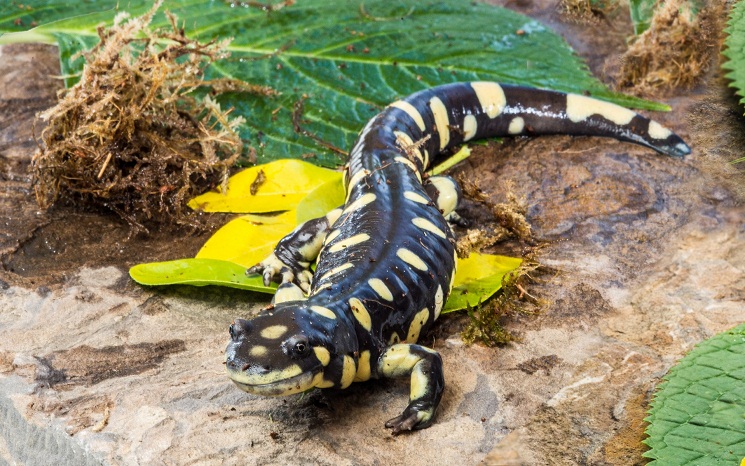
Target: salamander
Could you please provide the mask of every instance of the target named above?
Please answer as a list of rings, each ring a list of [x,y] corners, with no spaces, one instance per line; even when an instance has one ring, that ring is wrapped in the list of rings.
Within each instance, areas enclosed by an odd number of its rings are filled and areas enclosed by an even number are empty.
[[[351,150],[345,173],[346,200],[343,206],[319,218],[304,223],[279,242],[272,254],[247,272],[263,274],[263,282],[281,281],[272,305],[251,320],[236,318],[229,328],[230,339],[226,352],[226,372],[237,386],[250,393],[262,395],[288,395],[316,388],[348,388],[352,383],[385,377],[410,377],[409,403],[400,415],[384,423],[394,433],[428,427],[432,422],[444,388],[443,364],[439,353],[416,342],[433,326],[451,292],[456,269],[454,235],[448,221],[456,220],[455,210],[460,193],[456,182],[447,176],[425,177],[424,173],[436,157],[472,140],[501,136],[555,134],[606,136],[642,145],[666,155],[681,157],[692,151],[681,138],[659,124],[625,108],[585,96],[489,82],[465,82],[433,87],[392,103],[365,125]],[[315,274],[309,267],[316,260]]]

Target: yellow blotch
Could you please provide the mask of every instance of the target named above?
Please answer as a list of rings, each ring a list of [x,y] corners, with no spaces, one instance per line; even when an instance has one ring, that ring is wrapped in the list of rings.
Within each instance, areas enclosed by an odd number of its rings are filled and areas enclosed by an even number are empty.
[[[336,319],[336,314],[331,310],[325,307],[316,305],[314,305],[310,307],[311,311],[312,311],[320,315],[330,319]]]
[[[416,342],[418,340],[422,328],[427,321],[429,317],[429,308],[425,308],[418,312],[415,316],[413,320],[410,325],[407,338],[407,342],[412,343]]]
[[[391,335],[389,339],[388,344],[389,346],[392,345],[400,343],[401,339],[397,332],[394,331]]]
[[[336,253],[342,251],[348,247],[362,243],[370,239],[369,234],[365,233],[361,233],[340,241],[327,249],[331,253]]]
[[[324,367],[328,365],[330,361],[330,352],[324,347],[314,347],[313,350],[317,358],[321,363]]]
[[[330,232],[329,233],[326,237],[324,241],[324,245],[325,245],[331,242],[341,234],[341,231],[337,229]]]
[[[415,122],[421,131],[425,131],[425,124],[423,119],[420,113],[414,106],[407,102],[403,101],[396,101],[389,105],[391,106],[400,109],[407,113]]]
[[[313,380],[313,386],[317,388],[330,388],[334,386],[334,382],[325,380],[324,375],[321,371],[321,373],[316,374]]]
[[[332,269],[319,278],[319,282],[324,280],[328,278],[333,275],[337,274],[347,269],[354,267],[355,266],[351,263],[346,263]]]
[[[472,139],[475,135],[477,131],[478,126],[477,121],[474,115],[468,115],[464,118],[463,127],[464,137],[464,141],[468,141]]]
[[[512,135],[520,134],[523,130],[525,125],[524,119],[521,117],[515,117],[510,121],[508,129],[508,133]]]
[[[415,366],[411,374],[410,391],[410,401],[412,401],[420,399],[427,395],[428,389],[428,379],[426,375],[421,370],[420,366]]]
[[[444,304],[444,295],[443,291],[442,286],[438,285],[438,289],[436,290],[435,299],[435,307],[434,320],[438,319]]]
[[[650,121],[648,128],[648,132],[649,136],[653,138],[658,140],[667,139],[673,132],[664,127],[655,121]]]
[[[502,88],[499,84],[491,82],[472,82],[471,86],[474,90],[484,113],[486,113],[489,118],[495,118],[502,113],[503,110],[506,105],[506,97]]]
[[[405,248],[401,248],[397,251],[396,255],[405,262],[415,268],[423,271],[427,271],[428,267],[424,261],[411,251]]]
[[[404,193],[404,197],[409,200],[418,203],[426,205],[430,203],[431,201],[430,199],[412,191],[405,191]]]
[[[265,346],[257,345],[258,346],[253,346],[250,351],[249,354],[254,357],[261,357],[267,354],[268,350]]]
[[[383,281],[377,278],[373,278],[368,280],[368,285],[383,299],[387,301],[393,301],[393,297],[390,290]]]
[[[350,386],[354,380],[357,371],[354,359],[350,355],[345,355],[344,358],[342,373],[340,384],[340,388],[344,389]]]
[[[447,108],[441,100],[437,97],[432,97],[429,102],[431,111],[432,111],[435,122],[436,128],[438,132],[440,140],[440,149],[442,150],[448,145],[450,137],[449,120]]]
[[[432,233],[442,238],[446,238],[447,236],[443,231],[431,222],[424,218],[418,217],[412,219],[412,223],[419,228]]]
[[[274,325],[265,328],[260,331],[261,338],[270,339],[277,339],[282,337],[287,332],[288,328],[283,325]]]
[[[357,363],[357,370],[354,378],[354,382],[363,382],[369,380],[371,376],[370,355],[371,357],[370,350],[366,350],[361,353]]]
[[[372,324],[370,315],[368,311],[362,302],[357,298],[350,298],[349,303],[356,319],[359,323],[365,330],[370,331]]]
[[[599,115],[612,122],[619,125],[626,125],[633,119],[636,113],[623,107],[607,102],[576,94],[567,94],[566,101],[566,116],[573,122],[577,123],[585,120],[593,115]]]
[[[345,215],[350,213],[366,205],[371,203],[376,200],[377,196],[373,193],[367,193],[362,196],[350,204],[346,206],[342,214]]]
[[[394,131],[394,135],[397,137],[397,141],[399,145],[407,154],[411,153],[415,156],[424,164],[424,159],[421,150],[418,148],[414,149],[412,148],[415,144],[411,137],[407,133],[399,131]]]

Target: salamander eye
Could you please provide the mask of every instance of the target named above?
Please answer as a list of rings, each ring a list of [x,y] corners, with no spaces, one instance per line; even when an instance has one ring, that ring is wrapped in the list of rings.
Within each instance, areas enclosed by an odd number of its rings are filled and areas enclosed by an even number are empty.
[[[232,341],[237,341],[240,337],[249,333],[251,329],[251,324],[249,321],[242,319],[235,319],[233,323],[229,326],[229,333],[231,337]]]
[[[311,346],[306,335],[299,334],[290,338],[284,342],[283,346],[285,351],[290,357],[294,358],[298,358],[307,356],[311,351]]]

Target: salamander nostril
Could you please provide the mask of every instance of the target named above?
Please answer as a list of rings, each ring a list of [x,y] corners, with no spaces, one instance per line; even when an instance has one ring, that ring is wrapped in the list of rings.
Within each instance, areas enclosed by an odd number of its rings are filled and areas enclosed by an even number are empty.
[[[238,318],[234,320],[233,324],[229,328],[229,332],[232,340],[237,341],[241,336],[245,336],[249,334],[251,330],[252,326],[251,322],[247,320]]]

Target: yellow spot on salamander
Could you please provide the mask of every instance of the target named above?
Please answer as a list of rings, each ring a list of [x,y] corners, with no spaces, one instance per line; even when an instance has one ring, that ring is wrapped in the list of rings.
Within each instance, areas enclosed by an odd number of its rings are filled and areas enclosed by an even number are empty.
[[[354,265],[350,262],[343,264],[332,269],[319,278],[319,282],[324,280],[332,276],[350,268],[354,267]]]
[[[350,355],[345,355],[344,357],[340,387],[342,389],[349,387],[354,380],[357,371],[354,359]]]
[[[427,219],[421,217],[417,217],[412,219],[412,223],[419,228],[423,230],[428,231],[442,238],[446,238],[447,236],[443,231]]]
[[[391,335],[389,339],[388,344],[389,346],[392,345],[400,343],[401,339],[397,332],[394,331]]]
[[[383,281],[377,278],[373,278],[368,280],[368,285],[383,299],[387,301],[393,301],[393,297],[390,290]]]
[[[357,365],[357,370],[354,378],[354,382],[363,382],[369,380],[371,376],[371,372],[370,359],[371,355],[369,350],[364,350],[360,355]]]
[[[371,317],[368,311],[362,302],[357,298],[350,298],[349,303],[356,319],[359,323],[365,330],[370,331],[372,326]]]
[[[655,121],[650,121],[648,129],[648,133],[650,137],[660,140],[667,139],[673,132],[664,127]]]
[[[475,92],[484,113],[486,113],[489,118],[495,118],[502,113],[506,105],[506,97],[502,88],[499,84],[491,82],[472,82],[471,85]]]
[[[422,271],[427,271],[428,267],[424,261],[411,251],[404,248],[400,248],[396,253],[397,256],[405,262],[413,267]]]
[[[288,328],[283,325],[274,325],[265,328],[260,331],[261,338],[270,339],[277,339],[282,337],[287,332]]]
[[[356,245],[368,241],[370,238],[369,234],[365,233],[361,233],[345,239],[339,242],[328,248],[329,253],[336,253],[342,251],[347,248],[351,246]]]
[[[415,174],[416,175],[418,180],[421,182],[421,175],[418,168],[415,163],[408,159],[408,158],[401,156],[396,156],[394,159],[395,161],[403,164],[410,168]]]
[[[328,365],[330,361],[330,354],[329,350],[324,347],[314,347],[313,349],[317,359],[319,360],[324,367]]]
[[[508,133],[511,135],[516,135],[522,133],[525,126],[524,118],[520,117],[515,117],[510,121],[508,129]]]
[[[407,342],[413,343],[417,341],[419,337],[422,328],[429,318],[429,308],[425,308],[418,312],[415,316],[413,320],[410,325],[408,334],[407,338]]]
[[[448,144],[450,139],[450,133],[448,111],[442,100],[437,97],[432,97],[429,102],[431,111],[432,111],[436,128],[438,132],[440,140],[440,150],[444,149]]]
[[[335,386],[334,382],[325,380],[323,372],[316,374],[313,380],[313,386],[317,388],[330,388]]]
[[[258,346],[253,346],[250,351],[249,354],[254,357],[261,357],[267,354],[268,350],[265,346],[257,345]]]
[[[427,376],[422,372],[421,367],[418,365],[413,368],[411,375],[410,394],[410,401],[412,401],[420,399],[427,395],[428,389],[427,385],[429,380]]]
[[[599,115],[612,122],[618,125],[625,125],[631,122],[636,113],[623,107],[607,102],[576,94],[567,94],[566,101],[566,113],[568,118],[573,122],[577,123],[585,120],[593,115]]]
[[[400,131],[394,131],[394,134],[400,147],[409,154],[412,154],[417,157],[422,164],[425,164],[424,159],[420,148],[412,148],[415,144],[411,137],[407,133]]]
[[[366,169],[361,169],[352,176],[347,185],[347,200],[351,194],[353,188],[358,184],[365,178],[370,175],[370,171]]]
[[[413,119],[421,131],[425,131],[425,124],[423,119],[420,113],[414,106],[407,102],[403,101],[396,101],[389,105],[392,107],[394,107],[404,111]]]
[[[374,193],[366,193],[359,198],[354,201],[350,204],[346,206],[342,214],[345,215],[350,213],[358,209],[375,201],[377,197]]]
[[[412,191],[405,191],[404,193],[404,197],[409,200],[418,203],[426,205],[428,205],[431,201],[430,199]]]
[[[310,307],[311,311],[312,311],[320,315],[330,319],[336,319],[336,314],[331,310],[325,307],[316,305],[314,305]]]
[[[477,131],[478,126],[477,121],[474,115],[466,115],[463,123],[464,141],[468,141],[472,139],[475,135]]]
[[[443,290],[441,285],[438,285],[438,289],[436,290],[435,297],[435,305],[434,320],[438,319],[444,305],[445,300],[444,299],[444,295]]]
[[[329,233],[326,237],[324,241],[324,245],[328,244],[338,237],[341,233],[341,231],[337,229],[330,232]]]

